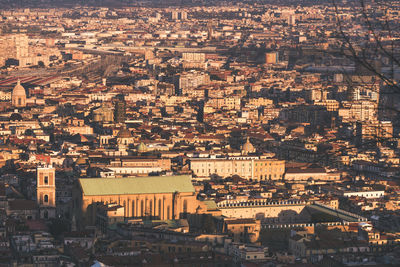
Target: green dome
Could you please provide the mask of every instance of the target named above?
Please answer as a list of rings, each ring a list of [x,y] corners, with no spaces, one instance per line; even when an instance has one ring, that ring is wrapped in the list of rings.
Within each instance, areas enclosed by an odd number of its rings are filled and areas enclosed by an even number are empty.
[[[137,146],[137,151],[140,152],[146,152],[148,151],[148,147],[142,142]]]

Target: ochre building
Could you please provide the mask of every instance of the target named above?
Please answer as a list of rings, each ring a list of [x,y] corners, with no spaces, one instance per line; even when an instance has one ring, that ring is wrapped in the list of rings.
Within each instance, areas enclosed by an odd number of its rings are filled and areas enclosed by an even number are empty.
[[[89,225],[93,224],[96,216],[95,212],[97,203],[116,203],[124,207],[124,217],[147,218],[155,218],[163,220],[178,219],[181,214],[190,213],[195,213],[200,204],[196,199],[196,194],[190,176],[151,176],[149,177],[109,178],[87,178],[79,179],[78,189],[74,197],[74,207],[79,219]]]

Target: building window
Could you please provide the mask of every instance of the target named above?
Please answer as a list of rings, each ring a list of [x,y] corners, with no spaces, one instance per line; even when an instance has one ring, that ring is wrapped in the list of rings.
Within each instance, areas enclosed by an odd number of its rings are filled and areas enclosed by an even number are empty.
[[[150,214],[148,215],[152,216],[153,214],[153,202],[154,201],[150,200]]]
[[[161,199],[159,199],[158,204],[158,215],[161,220],[162,213],[161,208],[162,208],[161,205]]]
[[[49,199],[48,200],[48,195],[44,195],[44,202],[47,203],[48,203]]]
[[[183,212],[186,213],[187,213],[187,200],[185,199],[183,203]]]
[[[44,179],[44,184],[48,185],[48,176],[45,176]]]

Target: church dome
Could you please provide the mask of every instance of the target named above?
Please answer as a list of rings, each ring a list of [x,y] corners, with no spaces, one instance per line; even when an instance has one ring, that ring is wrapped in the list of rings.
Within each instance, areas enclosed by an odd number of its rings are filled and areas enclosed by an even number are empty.
[[[24,88],[20,83],[20,80],[18,80],[17,84],[14,88],[12,92],[12,105],[15,107],[25,107],[26,105],[26,92]]]
[[[118,132],[117,137],[118,138],[131,138],[132,136],[129,130],[128,130],[124,128],[125,129],[122,129]]]
[[[17,84],[14,88],[12,92],[12,96],[15,97],[19,96],[26,97],[26,92],[24,88],[20,83],[20,80],[18,80]]]
[[[251,143],[249,139],[248,137],[246,142],[242,147],[242,154],[245,155],[250,154],[248,153],[253,153],[255,152],[255,148],[254,147]]]
[[[12,113],[10,117],[10,121],[21,121],[23,120],[22,116],[18,113]]]
[[[146,152],[148,151],[148,147],[142,142],[137,146],[137,151],[141,153]]]
[[[31,151],[36,151],[37,149],[36,144],[35,146],[34,142],[30,142],[30,144],[28,146],[28,150]]]

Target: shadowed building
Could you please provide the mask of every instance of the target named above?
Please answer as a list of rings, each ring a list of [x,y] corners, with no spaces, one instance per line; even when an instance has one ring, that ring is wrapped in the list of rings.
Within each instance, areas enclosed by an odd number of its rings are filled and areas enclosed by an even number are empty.
[[[94,110],[93,109],[92,115],[93,113],[93,121],[98,122],[110,122],[114,121],[114,117],[113,110],[110,108],[106,106],[102,106],[98,108]]]
[[[126,103],[123,96],[117,96],[114,101],[114,121],[117,123],[121,123],[125,122],[126,118]]]
[[[181,214],[190,213],[195,213],[199,204],[196,198],[195,190],[191,182],[191,176],[159,176],[155,177],[108,178],[89,178],[79,179],[79,186],[74,198],[74,204],[77,214],[77,218],[83,219],[87,225],[93,225],[96,217],[96,205],[99,203],[116,203],[124,207],[124,217],[138,217],[157,218],[164,220],[179,219]]]

